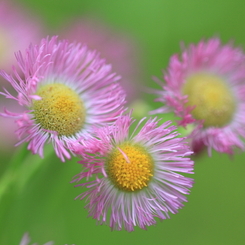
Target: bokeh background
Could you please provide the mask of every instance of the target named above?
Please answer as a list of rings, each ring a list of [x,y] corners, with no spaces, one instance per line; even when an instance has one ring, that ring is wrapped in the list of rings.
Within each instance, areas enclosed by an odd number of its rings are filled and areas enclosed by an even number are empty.
[[[0,183],[9,183],[14,179],[13,183],[6,187],[0,186],[0,192],[4,192],[0,201],[0,244],[6,245],[19,244],[21,238],[25,232],[29,232],[33,243],[43,244],[48,241],[52,241],[56,244],[108,244],[127,244],[214,245],[245,244],[245,153],[238,152],[232,157],[213,152],[212,158],[205,153],[195,158],[194,186],[183,209],[177,214],[171,215],[171,219],[158,222],[156,226],[149,227],[147,231],[136,228],[134,232],[118,231],[111,232],[109,227],[96,225],[96,221],[91,218],[87,218],[87,212],[84,208],[86,202],[73,199],[83,191],[69,183],[74,175],[80,172],[81,168],[76,158],[63,163],[46,148],[45,157],[42,161],[38,156],[33,156],[25,150],[26,146],[5,148],[6,136],[0,135],[1,139],[0,174]],[[138,73],[134,82],[142,92],[137,95],[149,108],[156,108],[160,105],[153,102],[154,96],[143,92],[143,86],[159,88],[152,79],[152,75],[162,77],[162,70],[166,68],[171,55],[180,52],[180,43],[189,44],[198,42],[202,39],[207,39],[218,35],[224,43],[233,41],[235,45],[245,48],[245,0],[202,0],[198,1],[188,0],[151,0],[44,0],[40,1],[24,0],[22,1],[13,1],[14,5],[19,6],[41,23],[41,30],[43,37],[56,34],[61,36],[70,29],[69,25],[82,18],[92,16],[109,26],[118,32],[131,38],[138,56],[138,63],[134,65]],[[12,160],[18,151],[18,161]],[[164,119],[169,119],[173,115],[164,115]],[[0,101],[2,110],[4,101]],[[6,180],[6,175],[11,181]]]

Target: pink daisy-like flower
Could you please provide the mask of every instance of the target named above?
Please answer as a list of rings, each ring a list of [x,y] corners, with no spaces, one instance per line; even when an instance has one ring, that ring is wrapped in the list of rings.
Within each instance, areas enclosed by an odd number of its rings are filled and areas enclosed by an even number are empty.
[[[28,17],[28,12],[21,8],[15,4],[11,4],[10,1],[1,1],[0,4],[0,69],[6,69],[10,72],[11,67],[15,61],[14,51],[21,50],[29,45],[30,42],[37,41],[40,37],[40,27],[39,22],[35,20],[29,15]]]
[[[12,1],[8,0],[4,1],[0,0],[0,69],[4,69],[9,72],[10,72],[12,65],[16,62],[14,52],[22,49],[27,47],[30,42],[34,42],[40,39],[41,35],[41,26],[37,19],[30,15],[30,11],[21,7],[16,3],[11,3]],[[13,132],[17,129],[16,125],[11,121],[0,118],[0,137],[5,140],[0,142],[0,152],[11,151],[13,146],[16,141],[16,138]],[[0,87],[9,85],[0,75]],[[1,107],[4,104],[10,102],[0,98],[0,103]],[[16,107],[16,104],[11,103],[7,105],[11,107]],[[16,110],[20,110],[17,105]]]
[[[28,149],[34,153],[43,156],[43,147],[48,142],[52,142],[57,156],[63,161],[71,156],[66,148],[78,139],[83,137],[83,135],[92,130],[92,125],[102,125],[112,122],[125,110],[123,106],[125,102],[125,94],[117,81],[121,78],[111,71],[111,65],[106,65],[104,60],[100,59],[96,51],[89,51],[86,46],[69,42],[65,40],[58,42],[57,37],[53,37],[49,40],[48,38],[42,40],[39,45],[30,45],[23,56],[21,52],[16,53],[16,58],[19,66],[23,74],[20,75],[14,67],[12,76],[1,70],[0,74],[13,86],[17,93],[16,97],[5,90],[1,94],[8,98],[14,100],[27,109],[22,113],[14,113],[7,110],[0,114],[5,117],[11,117],[17,120],[18,129],[16,132],[20,140],[18,144],[25,142],[29,142]]]
[[[194,127],[189,136],[191,140],[192,147],[195,152],[199,152],[202,148],[206,146],[210,156],[212,148],[219,152],[232,154],[235,147],[244,149],[244,145],[239,136],[245,137],[245,61],[245,57],[243,53],[240,49],[234,48],[231,44],[221,45],[219,38],[214,38],[207,41],[202,41],[196,45],[192,45],[184,49],[181,56],[175,55],[171,57],[169,66],[163,77],[167,83],[162,85],[164,91],[155,91],[160,97],[156,100],[165,103],[163,107],[154,111],[153,113],[162,113],[174,111],[177,116],[181,118],[178,124],[185,127],[190,124]]]
[[[89,203],[85,206],[89,211],[89,215],[98,220],[100,224],[106,223],[110,226],[112,230],[120,230],[123,228],[129,231],[134,231],[134,226],[138,226],[143,229],[156,223],[155,216],[161,220],[169,218],[169,212],[173,213],[177,213],[179,208],[183,207],[183,202],[187,201],[185,194],[189,194],[189,189],[193,184],[193,180],[178,173],[193,173],[193,163],[188,157],[192,153],[184,141],[184,138],[175,138],[179,134],[173,130],[177,128],[170,125],[171,121],[166,122],[159,126],[156,118],[150,119],[142,126],[141,126],[145,118],[140,121],[131,135],[129,133],[130,127],[133,121],[130,114],[120,116],[112,126],[106,126],[95,130],[95,137],[88,138],[85,142],[86,148],[82,147],[81,152],[82,159],[79,163],[83,165],[84,171],[74,177],[73,183],[82,180],[84,182],[76,185],[89,189],[76,198],[85,199]],[[139,127],[142,127],[137,134]],[[92,181],[88,179],[92,177]]]
[[[121,84],[127,93],[127,100],[130,101],[134,100],[140,96],[139,80],[143,80],[140,77],[140,70],[141,64],[140,59],[139,44],[131,36],[126,33],[116,30],[109,25],[105,23],[101,20],[96,18],[90,17],[85,17],[81,19],[76,19],[73,23],[65,27],[65,31],[62,31],[63,35],[61,36],[71,41],[76,41],[84,43],[91,49],[96,49],[112,66],[115,71],[122,76]]]

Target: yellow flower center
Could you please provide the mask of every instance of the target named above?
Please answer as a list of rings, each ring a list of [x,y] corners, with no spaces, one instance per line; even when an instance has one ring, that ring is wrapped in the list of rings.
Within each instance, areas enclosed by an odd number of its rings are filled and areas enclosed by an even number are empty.
[[[82,101],[79,95],[73,90],[69,87],[63,84],[59,83],[55,83],[51,84],[47,84],[39,88],[36,94],[42,98],[41,100],[33,100],[34,119],[39,123],[42,128],[49,130],[56,131],[59,136],[71,136],[80,131],[84,125],[85,117],[86,112]]]
[[[131,192],[139,190],[147,186],[150,180],[153,175],[153,167],[154,165],[153,160],[150,154],[146,152],[144,148],[138,145],[133,145],[126,143],[113,150],[110,154],[106,163],[106,171],[109,178],[115,186],[121,190],[127,191]]]
[[[224,79],[215,75],[200,72],[192,75],[188,78],[182,89],[183,94],[188,96],[188,103],[186,103],[186,106],[195,106],[191,113],[194,118],[198,120],[204,120],[204,127],[210,127],[212,126],[217,127],[221,127],[226,125],[231,121],[235,111],[236,107],[236,101],[234,96],[231,90],[227,84]]]

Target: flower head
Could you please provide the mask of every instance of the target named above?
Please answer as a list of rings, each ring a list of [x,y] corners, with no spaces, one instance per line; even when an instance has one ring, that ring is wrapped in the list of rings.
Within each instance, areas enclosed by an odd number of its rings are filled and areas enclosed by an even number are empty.
[[[28,12],[23,10],[20,6],[16,6],[16,4],[10,4],[9,1],[1,1],[0,4],[0,69],[7,69],[9,72],[11,67],[15,60],[14,52],[22,49],[28,47],[29,43],[35,41],[39,38],[40,26],[38,22],[28,14]]]
[[[194,129],[189,136],[192,142],[191,142],[193,149],[198,151],[205,145],[208,149],[210,155],[212,148],[219,152],[233,154],[233,148],[236,147],[243,149],[244,145],[239,136],[245,137],[245,133],[244,129],[245,123],[245,57],[242,51],[238,48],[234,48],[231,44],[221,45],[220,40],[216,38],[204,42],[202,41],[196,45],[191,45],[183,51],[181,56],[175,55],[171,57],[169,66],[163,77],[167,83],[162,85],[163,91],[155,92],[160,96],[157,100],[167,104],[154,112],[162,113],[173,110],[177,116],[181,118],[178,124],[185,127],[189,124],[194,125]]]
[[[0,93],[7,98],[14,100],[27,109],[22,113],[13,113],[6,110],[0,115],[15,118],[19,128],[16,132],[21,141],[17,144],[24,142],[29,142],[28,148],[34,153],[38,153],[43,157],[43,148],[46,143],[51,141],[58,157],[63,161],[65,157],[69,158],[70,155],[66,148],[71,145],[78,139],[88,132],[92,131],[92,125],[101,125],[112,122],[124,111],[125,95],[117,81],[121,78],[111,71],[111,66],[105,64],[104,60],[100,59],[98,55],[95,51],[89,51],[86,46],[65,41],[58,41],[56,37],[43,39],[39,45],[30,45],[25,54],[18,52],[16,57],[23,74],[19,75],[15,68],[13,70],[13,75],[9,75],[5,72],[1,70],[0,74],[13,86],[17,93],[16,97],[6,90]]]
[[[98,220],[101,224],[108,223],[112,230],[120,230],[124,228],[128,231],[134,231],[134,226],[138,226],[143,229],[156,223],[155,218],[164,219],[169,218],[169,212],[176,213],[187,199],[183,194],[189,194],[189,189],[193,183],[192,179],[183,176],[179,173],[192,173],[193,169],[193,162],[185,156],[192,154],[185,142],[183,138],[175,138],[179,134],[173,131],[177,127],[169,126],[171,122],[166,122],[159,126],[156,118],[150,119],[138,130],[145,118],[140,121],[131,135],[129,133],[130,127],[133,121],[129,113],[121,116],[112,126],[106,126],[95,130],[95,137],[88,138],[85,145],[88,153],[84,152],[84,146],[81,150],[82,159],[79,163],[85,168],[83,172],[74,177],[73,181],[79,181],[84,178],[87,178],[87,182],[76,185],[89,188],[76,198],[85,199],[89,202],[86,207],[89,211],[89,215]],[[88,179],[92,176],[92,180]]]
[[[66,26],[65,31],[62,31],[63,37],[71,41],[75,41],[74,40],[85,43],[90,49],[94,49],[100,52],[101,56],[105,58],[108,63],[112,64],[113,68],[116,72],[122,76],[121,83],[127,94],[127,100],[130,101],[134,100],[139,97],[139,84],[136,83],[141,80],[140,75],[140,58],[139,45],[131,36],[126,33],[116,30],[109,25],[105,23],[101,20],[93,17],[83,17],[85,18],[75,20],[75,23],[73,23],[68,26]]]
[[[34,17],[30,15],[27,9],[24,9],[19,6],[16,1],[11,4],[12,1],[8,0],[0,1],[0,69],[4,69],[8,72],[10,72],[12,65],[16,63],[14,52],[22,49],[27,47],[30,42],[35,42],[40,39],[41,33],[41,26],[39,22]],[[2,139],[0,143],[0,152],[12,151],[13,144],[16,143],[16,138],[14,132],[17,128],[13,121],[0,118],[0,135]],[[9,101],[3,98],[0,98],[0,105],[8,105],[8,107],[13,107],[17,112],[22,110],[16,104]],[[7,83],[0,75],[0,86],[11,87],[9,83]]]

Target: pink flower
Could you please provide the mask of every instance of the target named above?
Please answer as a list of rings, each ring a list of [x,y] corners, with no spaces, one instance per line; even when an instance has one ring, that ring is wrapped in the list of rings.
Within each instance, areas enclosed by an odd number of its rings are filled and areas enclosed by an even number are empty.
[[[111,71],[111,65],[106,65],[96,52],[88,50],[86,46],[65,41],[58,41],[56,36],[50,39],[48,38],[42,40],[39,45],[30,45],[23,55],[20,51],[16,55],[17,62],[22,72],[20,75],[13,67],[13,76],[1,70],[0,74],[13,86],[17,93],[16,97],[5,89],[1,94],[8,98],[13,99],[26,109],[23,113],[15,113],[11,112],[6,109],[1,115],[5,117],[10,117],[15,119],[18,126],[17,134],[20,140],[18,144],[25,142],[29,142],[28,149],[34,153],[43,156],[43,148],[46,143],[52,142],[57,155],[63,162],[65,158],[70,158],[70,154],[67,150],[67,146],[72,145],[77,139],[82,138],[84,134],[89,133],[92,129],[92,125],[103,125],[112,122],[124,111],[125,95],[117,81],[121,78]]]
[[[118,74],[122,76],[121,84],[127,93],[127,100],[130,101],[134,100],[140,96],[140,92],[139,81],[141,81],[140,72],[141,64],[140,59],[139,44],[129,35],[123,32],[121,32],[113,28],[109,25],[98,19],[90,17],[85,17],[82,19],[77,19],[74,24],[67,25],[63,33],[63,37],[71,41],[76,41],[84,43],[91,49],[95,49],[105,58],[108,63],[112,64],[113,68]]]
[[[240,138],[245,136],[245,71],[245,57],[242,51],[238,48],[234,48],[231,44],[221,45],[220,40],[216,38],[206,41],[202,41],[196,45],[192,44],[188,48],[184,48],[181,56],[175,55],[171,57],[169,66],[166,72],[164,72],[164,78],[167,84],[162,84],[163,91],[155,91],[160,96],[157,100],[166,104],[152,113],[163,113],[173,111],[180,118],[179,125],[185,126],[190,125],[195,126],[188,137],[191,139],[192,148],[197,152],[206,146],[210,155],[212,148],[219,152],[232,154],[235,147],[244,149],[244,144]]]
[[[159,126],[156,118],[150,119],[142,126],[145,117],[138,123],[132,134],[128,133],[133,122],[130,114],[123,115],[111,126],[106,126],[95,130],[95,137],[89,137],[80,149],[82,159],[79,163],[83,165],[84,169],[81,173],[75,176],[73,182],[83,181],[75,186],[87,187],[87,190],[76,198],[85,199],[88,203],[86,206],[90,216],[99,221],[100,224],[108,224],[112,230],[120,230],[124,228],[128,231],[134,231],[134,226],[138,226],[143,229],[156,223],[155,216],[161,220],[169,218],[169,212],[175,214],[183,205],[187,200],[184,194],[189,194],[189,189],[193,184],[193,180],[178,173],[193,173],[193,162],[187,157],[192,153],[185,143],[183,138],[175,138],[179,134],[173,130],[177,128],[170,125],[171,121],[166,122]]]
[[[16,2],[11,4],[9,0],[7,1],[0,1],[0,69],[4,69],[10,72],[12,66],[16,60],[14,54],[14,52],[22,49],[27,47],[30,42],[36,42],[41,35],[41,26],[39,22],[29,14],[28,10],[20,7]],[[14,132],[17,128],[15,124],[9,120],[5,120],[0,117],[0,137],[4,139],[0,144],[2,152],[9,151],[13,146],[16,141],[16,136],[15,138]],[[6,88],[9,84],[5,80],[0,77],[0,87],[5,86]],[[0,102],[1,108],[3,104],[10,102],[0,98]],[[7,105],[11,107],[15,107],[16,110],[20,111],[20,109],[11,103]]]
[[[30,42],[34,42],[38,40],[40,36],[40,25],[37,20],[36,20],[28,14],[28,11],[23,9],[16,5],[16,3],[12,4],[8,1],[1,1],[0,4],[0,69],[7,69],[9,72],[15,60],[14,52],[21,50],[29,45]]]

